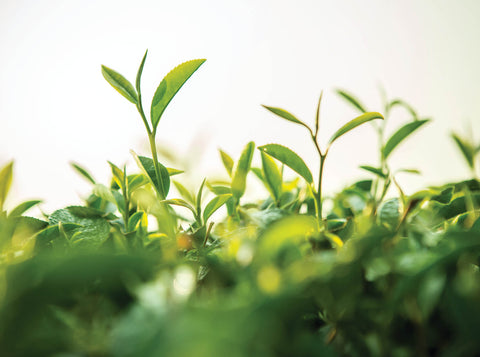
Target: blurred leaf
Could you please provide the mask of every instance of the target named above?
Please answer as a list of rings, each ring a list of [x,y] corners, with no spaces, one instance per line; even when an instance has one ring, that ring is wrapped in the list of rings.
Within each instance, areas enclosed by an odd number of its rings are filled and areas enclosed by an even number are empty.
[[[397,146],[407,137],[420,127],[431,120],[426,120],[419,120],[411,122],[406,124],[400,128],[389,138],[384,147],[382,151],[383,154],[386,159]]]
[[[343,135],[349,131],[353,129],[362,124],[375,119],[384,119],[382,115],[380,113],[374,112],[368,112],[364,114],[363,114],[347,123],[344,125],[333,134],[329,141],[329,146],[336,140]]]
[[[404,108],[411,114],[413,119],[416,120],[417,120],[417,114],[415,110],[407,103],[404,101],[400,99],[394,99],[396,100],[392,100],[389,104],[389,110],[394,107],[396,106],[400,106]]]
[[[136,227],[138,224],[142,219],[144,215],[144,213],[143,211],[139,211],[137,212],[136,212],[129,218],[128,223],[127,232],[132,232],[136,230]]]
[[[9,216],[9,217],[13,217],[20,216],[29,209],[34,206],[42,202],[41,200],[30,200],[32,201],[27,201],[20,204],[10,211]]]
[[[70,164],[77,172],[91,183],[94,184],[96,183],[92,175],[84,168],[78,164],[73,162],[70,162]]]
[[[167,200],[163,200],[160,202],[167,204],[180,206],[188,209],[192,212],[195,217],[197,216],[197,213],[194,207],[184,200],[182,199],[169,199]]]
[[[157,89],[152,100],[151,109],[151,120],[154,132],[155,132],[162,115],[169,103],[184,84],[193,74],[206,60],[204,59],[197,59],[182,63],[169,72],[163,79]]]
[[[261,151],[269,155],[278,160],[296,172],[306,180],[309,184],[313,184],[313,179],[312,175],[310,171],[303,160],[295,153],[291,150],[286,147],[282,146],[278,144],[268,144],[257,148]]]
[[[141,78],[148,51],[148,49],[147,49],[144,55],[138,70],[137,72],[136,81],[136,89],[139,95],[140,95],[141,91]]]
[[[388,176],[389,175],[385,174],[381,168],[376,168],[371,166],[365,165],[360,166],[360,168],[364,170],[372,173],[382,178],[387,178]]]
[[[337,89],[336,92],[337,94],[349,103],[355,108],[359,110],[360,112],[365,113],[367,112],[364,105],[360,103],[360,101],[351,94],[346,92],[346,91],[339,89]]]
[[[134,104],[138,104],[138,97],[136,92],[133,86],[127,79],[117,72],[103,65],[102,66],[102,74],[109,84],[128,100]]]
[[[13,170],[13,161],[12,161],[1,169],[0,172],[0,212],[3,210],[4,204],[10,188],[12,182]]]
[[[473,169],[474,167],[474,162],[475,150],[472,144],[465,140],[461,138],[456,134],[452,132],[451,136],[455,142],[462,153],[470,168]]]
[[[172,181],[175,187],[182,197],[188,202],[192,204],[195,204],[195,199],[192,193],[184,186],[179,182],[177,181]]]
[[[233,196],[238,200],[242,197],[245,191],[246,187],[246,178],[250,168],[254,150],[256,145],[252,142],[249,142],[244,149],[239,159],[236,163],[233,169],[232,176],[232,180],[231,187]]]
[[[395,229],[399,223],[401,216],[401,204],[399,198],[394,198],[386,201],[381,204],[379,208],[378,217],[379,224],[387,226],[391,229]]]
[[[111,168],[112,174],[116,184],[120,187],[120,188],[125,189],[125,176],[123,171],[114,164],[112,162],[108,161],[109,164]]]

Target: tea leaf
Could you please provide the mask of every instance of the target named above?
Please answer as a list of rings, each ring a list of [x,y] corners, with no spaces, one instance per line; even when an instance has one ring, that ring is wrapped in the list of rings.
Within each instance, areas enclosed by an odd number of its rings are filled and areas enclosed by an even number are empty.
[[[424,120],[419,120],[408,123],[403,126],[399,129],[389,138],[384,147],[382,151],[385,158],[386,159],[397,146],[399,144],[407,137],[420,127],[431,120],[426,119]]]
[[[190,203],[195,204],[195,199],[192,193],[183,185],[180,182],[176,181],[172,181],[177,190],[184,199]]]
[[[197,214],[195,208],[190,205],[189,203],[182,199],[170,199],[168,200],[163,200],[160,202],[164,203],[184,207],[190,210],[193,214],[195,217]]]
[[[250,169],[251,163],[253,157],[253,153],[255,146],[254,142],[249,142],[244,149],[238,161],[233,169],[232,176],[232,180],[231,187],[234,197],[238,199],[243,196],[246,186],[246,178],[248,173]]]
[[[417,114],[415,110],[407,103],[404,101],[400,99],[394,99],[396,100],[392,100],[389,104],[389,110],[395,106],[400,106],[406,109],[412,116],[414,120],[417,120]]]
[[[108,162],[111,167],[112,172],[115,182],[119,187],[123,189],[125,185],[124,184],[125,181],[124,172],[120,169],[114,164],[112,162],[108,161]]]
[[[42,202],[41,200],[30,200],[32,201],[27,201],[22,203],[17,206],[9,213],[9,217],[13,217],[20,216],[29,209],[34,206]]]
[[[380,168],[376,168],[371,166],[365,165],[361,165],[360,168],[367,171],[372,173],[380,177],[385,178],[388,176],[383,172],[384,171]]]
[[[283,109],[279,108],[262,105],[264,108],[281,117],[289,121],[294,123],[299,124],[309,129],[308,125],[296,118],[294,115]]]
[[[225,152],[223,150],[219,149],[219,150],[223,164],[228,173],[230,177],[232,176],[232,172],[234,164],[234,160]]]
[[[201,212],[201,204],[203,191],[206,180],[206,177],[202,182],[198,191],[197,194],[195,202],[196,202],[196,211],[200,216]]]
[[[208,222],[207,221],[215,211],[216,211],[224,204],[233,197],[232,196],[231,194],[223,194],[217,196],[210,201],[207,205],[204,210],[203,216],[204,222]]]
[[[91,183],[94,184],[96,183],[93,177],[86,169],[82,167],[78,164],[74,162],[70,162],[70,164],[73,168],[75,170],[82,176],[86,179]]]
[[[261,157],[262,163],[263,175],[265,179],[265,182],[276,202],[279,202],[282,192],[282,176],[278,168],[273,159],[262,151],[261,152]]]
[[[136,89],[139,94],[141,93],[141,78],[148,51],[148,49],[147,49],[142,60],[138,70],[137,72],[136,81]]]
[[[133,86],[127,79],[117,72],[103,65],[101,66],[102,74],[109,84],[119,92],[123,96],[128,100],[134,104],[138,104],[138,96]]]
[[[8,194],[12,182],[13,170],[13,161],[1,169],[0,174],[0,213],[3,209],[4,203]]]
[[[142,156],[138,156],[135,152],[131,151],[140,169],[142,169],[160,196],[160,197],[165,198],[169,192],[170,184],[170,176],[167,168],[160,163],[158,163],[160,170],[160,183],[157,179],[153,160],[149,158]]]
[[[111,203],[116,203],[116,202],[111,190],[109,188],[102,184],[96,184],[93,189],[93,194],[97,196],[106,201],[113,202]]]
[[[362,124],[375,119],[381,119],[383,120],[384,118],[380,113],[376,112],[368,112],[364,114],[363,114],[352,120],[344,125],[333,134],[329,141],[329,146],[336,140],[343,135],[349,131],[353,129]]]
[[[206,60],[204,59],[198,59],[182,63],[169,72],[163,79],[157,89],[152,100],[151,109],[151,120],[154,132],[155,132],[161,117],[164,111],[170,102],[183,85]]]
[[[306,180],[309,184],[313,184],[313,179],[312,175],[310,171],[303,160],[294,152],[288,148],[277,144],[268,144],[257,148],[267,154],[278,160],[296,172]]]
[[[143,211],[140,211],[136,212],[129,218],[128,223],[127,232],[134,232],[139,222],[142,220],[144,213]]]
[[[453,133],[452,132],[451,136],[455,142],[462,153],[470,168],[473,169],[474,165],[474,161],[475,151],[474,147],[468,142],[459,137],[457,134]]]
[[[364,106],[364,105],[361,104],[360,101],[351,94],[343,90],[337,88],[336,93],[358,110],[363,113],[366,113],[367,111]]]

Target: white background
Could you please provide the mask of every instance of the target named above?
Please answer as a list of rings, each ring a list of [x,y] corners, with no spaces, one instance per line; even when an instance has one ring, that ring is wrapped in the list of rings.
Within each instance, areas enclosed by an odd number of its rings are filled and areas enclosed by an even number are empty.
[[[146,108],[161,78],[178,63],[195,58],[208,58],[206,62],[183,88],[162,117],[158,137],[159,145],[170,147],[181,157],[190,159],[195,165],[184,165],[188,172],[184,180],[197,187],[204,176],[213,177],[223,172],[217,151],[219,146],[236,158],[247,141],[253,140],[258,145],[275,142],[288,146],[301,155],[314,171],[317,167],[315,153],[302,128],[275,117],[259,104],[283,107],[311,124],[320,90],[325,90],[322,112],[322,139],[324,144],[336,129],[357,114],[334,94],[334,88],[342,87],[354,93],[372,110],[381,111],[379,85],[384,86],[390,98],[401,97],[415,107],[421,117],[433,118],[433,122],[416,133],[391,156],[391,167],[420,167],[423,176],[398,176],[407,194],[423,186],[468,178],[469,170],[449,137],[450,130],[480,134],[479,106],[480,88],[480,1],[386,1],[281,1],[277,0],[215,1],[108,1],[0,0],[0,167],[10,160],[15,159],[15,181],[10,206],[24,199],[43,198],[43,209],[48,212],[63,205],[79,203],[90,187],[68,165],[73,160],[89,168],[100,182],[107,183],[110,175],[107,159],[119,165],[127,163],[130,172],[136,171],[129,149],[148,155],[143,125],[134,107],[110,87],[101,76],[100,63],[114,68],[132,81],[145,49],[150,49],[144,72],[143,90]],[[358,164],[377,164],[376,136],[368,124],[340,139],[330,152],[325,173],[325,191],[332,192],[355,179],[369,176],[358,169]],[[387,127],[390,133],[409,118],[406,112],[398,110]]]

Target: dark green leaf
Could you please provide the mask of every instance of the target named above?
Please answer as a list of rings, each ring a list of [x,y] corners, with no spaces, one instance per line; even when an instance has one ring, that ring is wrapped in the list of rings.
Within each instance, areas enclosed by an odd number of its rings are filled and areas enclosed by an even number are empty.
[[[165,198],[168,194],[170,186],[170,177],[168,170],[162,164],[158,163],[160,170],[160,183],[157,179],[153,160],[149,158],[142,156],[138,156],[132,150],[132,155],[133,155],[138,165],[150,180],[152,184],[157,191],[161,198]]]
[[[169,72],[163,79],[157,89],[152,100],[151,109],[151,120],[154,132],[155,132],[161,117],[164,111],[170,102],[183,85],[206,60],[204,59],[198,59],[182,63]]]
[[[360,168],[367,171],[372,173],[380,177],[385,178],[388,176],[383,172],[384,171],[380,168],[376,168],[371,166],[365,165],[361,165]]]
[[[117,72],[107,67],[102,65],[102,74],[109,84],[119,92],[123,96],[128,100],[134,104],[138,104],[138,96],[133,86],[127,79]]]
[[[282,176],[278,168],[273,159],[262,151],[261,150],[262,167],[263,171],[263,175],[265,179],[265,182],[276,202],[279,202],[282,192]]]
[[[358,110],[363,113],[366,113],[367,111],[364,106],[364,105],[361,104],[360,101],[351,94],[343,90],[337,88],[336,93]]]
[[[76,163],[72,162],[70,164],[77,172],[91,183],[94,184],[96,183],[93,177],[87,170]]]
[[[427,119],[425,120],[419,120],[408,123],[403,126],[399,129],[389,138],[384,147],[382,151],[385,158],[386,159],[397,146],[399,144],[407,137],[420,127],[431,120]]]
[[[262,105],[263,107],[282,118],[294,123],[299,124],[307,128],[308,128],[308,125],[298,119],[292,114],[287,111],[280,108],[266,106]]]
[[[313,184],[313,178],[311,173],[305,163],[298,155],[288,148],[277,144],[268,144],[260,147],[258,149],[278,160],[296,172],[306,180],[309,184]]]
[[[376,112],[368,112],[364,114],[363,114],[352,120],[344,125],[333,134],[329,141],[329,146],[336,140],[343,135],[349,131],[353,129],[362,124],[375,119],[381,119],[383,120],[384,118],[380,113]]]
[[[137,212],[136,212],[129,218],[128,223],[128,232],[132,232],[135,231],[136,227],[143,217],[144,213],[143,211],[139,211]]]
[[[397,197],[383,202],[379,208],[378,216],[379,224],[385,225],[391,229],[395,229],[400,221],[401,215],[400,208],[401,210],[400,201]]]
[[[208,203],[204,210],[203,216],[204,222],[208,222],[207,221],[215,211],[216,211],[224,204],[230,199],[232,198],[232,194],[224,194],[215,197]]]
[[[234,197],[238,199],[243,196],[246,188],[246,178],[248,173],[250,169],[252,159],[255,146],[254,142],[249,142],[244,149],[238,161],[233,169],[232,176],[232,180],[231,187]]]

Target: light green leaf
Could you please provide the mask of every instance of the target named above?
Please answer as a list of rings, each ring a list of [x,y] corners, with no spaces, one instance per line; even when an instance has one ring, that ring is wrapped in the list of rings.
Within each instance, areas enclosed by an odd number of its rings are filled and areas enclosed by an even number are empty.
[[[204,222],[208,222],[207,221],[215,211],[216,211],[224,204],[233,197],[232,196],[231,194],[223,194],[218,196],[217,196],[210,201],[207,205],[204,210],[203,216]]]
[[[403,126],[399,129],[389,138],[384,147],[382,151],[385,158],[386,159],[397,146],[399,144],[407,137],[420,127],[431,120],[427,119],[425,120],[419,120],[408,123]]]
[[[358,110],[363,113],[367,112],[364,105],[360,103],[360,101],[351,94],[343,90],[337,88],[336,93]]]
[[[294,115],[283,109],[279,108],[262,105],[264,108],[281,117],[282,118],[294,123],[301,125],[307,128],[308,128],[308,125],[296,118]]]
[[[225,152],[223,150],[219,149],[219,153],[220,153],[223,164],[227,171],[229,176],[231,177],[234,164],[234,160]]]
[[[168,171],[169,176],[173,176],[184,173],[184,171],[183,170],[179,170],[174,168],[167,168],[167,173]]]
[[[154,132],[155,132],[161,117],[164,111],[170,102],[183,85],[206,60],[204,59],[196,59],[180,64],[167,74],[163,79],[157,89],[152,100],[151,109],[151,120]]]
[[[398,198],[394,198],[383,202],[379,208],[378,214],[378,218],[379,224],[385,225],[387,227],[391,229],[396,228],[400,221],[401,217],[401,203]]]
[[[70,164],[73,168],[75,170],[82,176],[86,179],[91,183],[94,184],[96,183],[92,175],[84,168],[78,164],[74,162],[70,162]]]
[[[261,151],[262,168],[265,181],[264,181],[272,194],[273,197],[276,202],[279,202],[282,192],[282,175],[280,171],[274,161],[269,155],[265,154],[265,152]]]
[[[0,171],[0,213],[3,209],[4,203],[8,194],[12,182],[13,172],[13,161],[4,166]]]
[[[414,120],[417,120],[417,114],[415,110],[409,104],[404,101],[400,99],[394,99],[396,100],[392,100],[389,104],[389,110],[395,106],[400,106],[406,109],[412,116]]]
[[[197,194],[195,202],[196,204],[196,212],[199,214],[197,215],[201,215],[201,204],[203,191],[206,181],[206,177],[202,182],[198,191]]]
[[[136,89],[139,95],[141,92],[141,78],[148,51],[148,49],[147,49],[142,60],[138,70],[137,72],[136,81]]]
[[[116,202],[111,190],[109,188],[102,184],[96,184],[93,189],[93,194],[97,196],[106,201],[113,202],[111,203],[116,203]]]
[[[190,203],[195,204],[195,199],[192,193],[183,185],[180,182],[176,181],[172,181],[177,190],[184,199]]]
[[[306,180],[309,184],[313,184],[313,179],[312,175],[310,171],[303,160],[294,152],[288,148],[278,144],[268,144],[257,148],[267,154],[278,160],[296,172]]]
[[[41,200],[30,200],[32,201],[27,201],[22,203],[17,206],[9,213],[9,217],[13,217],[20,216],[29,209],[34,206],[42,202]]]
[[[112,174],[116,184],[121,188],[124,188],[125,178],[124,172],[114,164],[112,162],[108,161],[109,165],[111,166]]]
[[[163,200],[160,202],[172,205],[175,205],[187,208],[188,209],[192,212],[195,217],[196,217],[197,214],[195,208],[183,199],[171,199],[167,200]]]
[[[109,84],[119,92],[123,96],[128,100],[134,104],[138,104],[138,96],[133,86],[127,79],[117,72],[103,65],[101,66],[102,74]]]
[[[349,131],[359,126],[360,125],[372,120],[377,119],[384,119],[384,118],[380,113],[376,112],[367,112],[352,120],[344,125],[333,134],[329,141],[329,146],[336,140],[343,135]]]
[[[462,153],[469,166],[469,167],[473,169],[474,165],[474,163],[475,149],[471,143],[461,138],[456,134],[452,132],[451,136],[455,142]]]
[[[231,187],[234,197],[238,199],[243,196],[246,188],[246,178],[251,166],[251,162],[253,157],[253,152],[255,148],[254,142],[249,142],[244,149],[238,161],[233,169],[232,176],[232,180]]]

